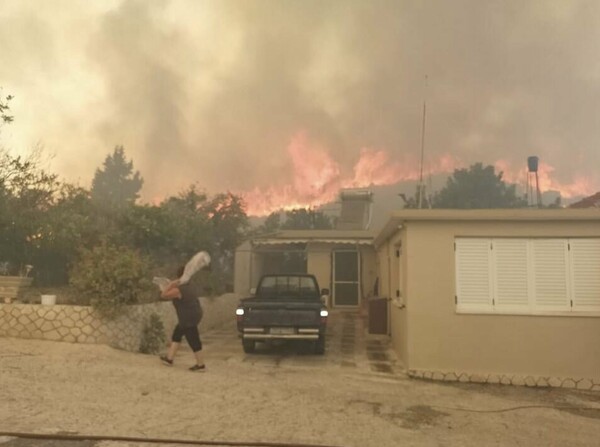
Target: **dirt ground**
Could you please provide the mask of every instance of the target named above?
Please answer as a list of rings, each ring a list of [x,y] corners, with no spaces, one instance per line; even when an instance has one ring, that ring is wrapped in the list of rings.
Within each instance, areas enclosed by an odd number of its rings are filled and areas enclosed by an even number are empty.
[[[333,314],[326,356],[317,356],[292,346],[263,349],[252,355],[243,354],[234,327],[230,326],[203,334],[207,365],[206,373],[193,373],[186,369],[193,363],[190,350],[180,352],[173,367],[161,366],[157,357],[120,351],[105,346],[0,338],[0,432],[70,433],[219,441],[294,443],[343,446],[533,446],[597,446],[600,438],[600,393],[502,386],[450,384],[413,380],[405,376],[386,339],[365,337],[361,319],[352,314]]]

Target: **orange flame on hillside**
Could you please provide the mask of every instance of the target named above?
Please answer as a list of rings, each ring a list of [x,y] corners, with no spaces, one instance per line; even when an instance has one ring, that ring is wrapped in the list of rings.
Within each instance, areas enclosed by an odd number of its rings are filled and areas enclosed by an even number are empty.
[[[257,216],[266,215],[274,211],[318,206],[336,200],[340,190],[346,188],[358,188],[372,186],[391,185],[402,181],[419,180],[419,170],[413,167],[417,165],[416,159],[407,157],[402,161],[392,161],[387,151],[363,148],[358,159],[353,168],[352,173],[343,174],[340,165],[334,160],[326,149],[320,145],[309,141],[305,134],[301,133],[293,138],[287,150],[293,168],[290,182],[284,185],[269,187],[265,189],[255,188],[253,190],[241,193],[247,205],[247,214]],[[447,154],[427,169],[433,174],[452,171],[457,165],[456,159]]]
[[[299,133],[291,141],[287,150],[292,166],[291,178],[287,184],[269,187],[265,189],[256,188],[240,194],[246,202],[248,215],[263,216],[281,209],[286,210],[319,206],[336,200],[341,189],[389,185],[404,181],[418,181],[420,173],[418,159],[404,155],[402,160],[391,160],[388,152],[369,148],[361,149],[359,158],[356,162],[351,173],[344,174],[342,168],[332,157],[326,148],[309,140],[305,134]],[[562,183],[553,178],[554,167],[541,161],[538,174],[541,191],[555,190],[560,192],[563,198],[588,195],[600,189],[600,185],[582,176],[576,177],[572,183]],[[527,168],[524,160],[523,168],[516,168],[505,160],[499,160],[494,163],[497,172],[502,171],[504,181],[525,187],[527,183]],[[460,161],[450,154],[445,154],[426,166],[426,175],[450,174],[457,169],[466,167]]]
[[[589,195],[600,189],[600,185],[592,180],[581,175],[575,176],[574,180],[570,183],[559,182],[553,175],[557,168],[540,160],[538,167],[538,176],[539,186],[541,191],[558,191],[562,197],[568,199],[579,196],[584,196]],[[528,179],[528,170],[526,164],[521,168],[516,169],[504,160],[500,160],[495,163],[496,170],[503,172],[503,180],[509,183],[514,183],[522,187],[526,188]]]

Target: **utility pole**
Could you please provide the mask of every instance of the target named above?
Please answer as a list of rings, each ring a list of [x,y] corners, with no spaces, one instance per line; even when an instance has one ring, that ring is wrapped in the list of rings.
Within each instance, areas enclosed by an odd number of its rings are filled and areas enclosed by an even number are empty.
[[[422,122],[421,143],[420,171],[418,191],[418,209],[422,209],[422,201],[424,193],[423,176],[424,154],[425,137],[426,115],[426,100],[424,96]],[[427,74],[425,77],[425,92],[427,88]]]

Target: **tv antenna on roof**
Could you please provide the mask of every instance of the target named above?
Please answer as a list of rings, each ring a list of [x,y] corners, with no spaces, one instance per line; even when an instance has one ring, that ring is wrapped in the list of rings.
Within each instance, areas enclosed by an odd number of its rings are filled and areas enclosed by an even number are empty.
[[[421,144],[420,169],[419,183],[418,186],[418,209],[422,209],[422,201],[424,193],[423,175],[424,155],[425,136],[426,116],[426,99],[424,94],[423,109],[422,121]],[[425,75],[425,93],[427,89],[427,85],[428,77],[429,76]]]

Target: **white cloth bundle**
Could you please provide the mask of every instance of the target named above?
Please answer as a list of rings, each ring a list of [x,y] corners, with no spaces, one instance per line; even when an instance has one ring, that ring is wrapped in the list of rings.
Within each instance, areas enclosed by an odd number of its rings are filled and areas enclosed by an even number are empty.
[[[152,282],[158,286],[161,292],[163,292],[171,281],[167,278],[163,277],[154,277],[152,281]]]
[[[193,256],[188,262],[185,266],[183,274],[179,279],[179,284],[186,284],[190,280],[193,275],[203,268],[209,266],[211,261],[211,257],[208,253],[204,251],[200,251]]]

